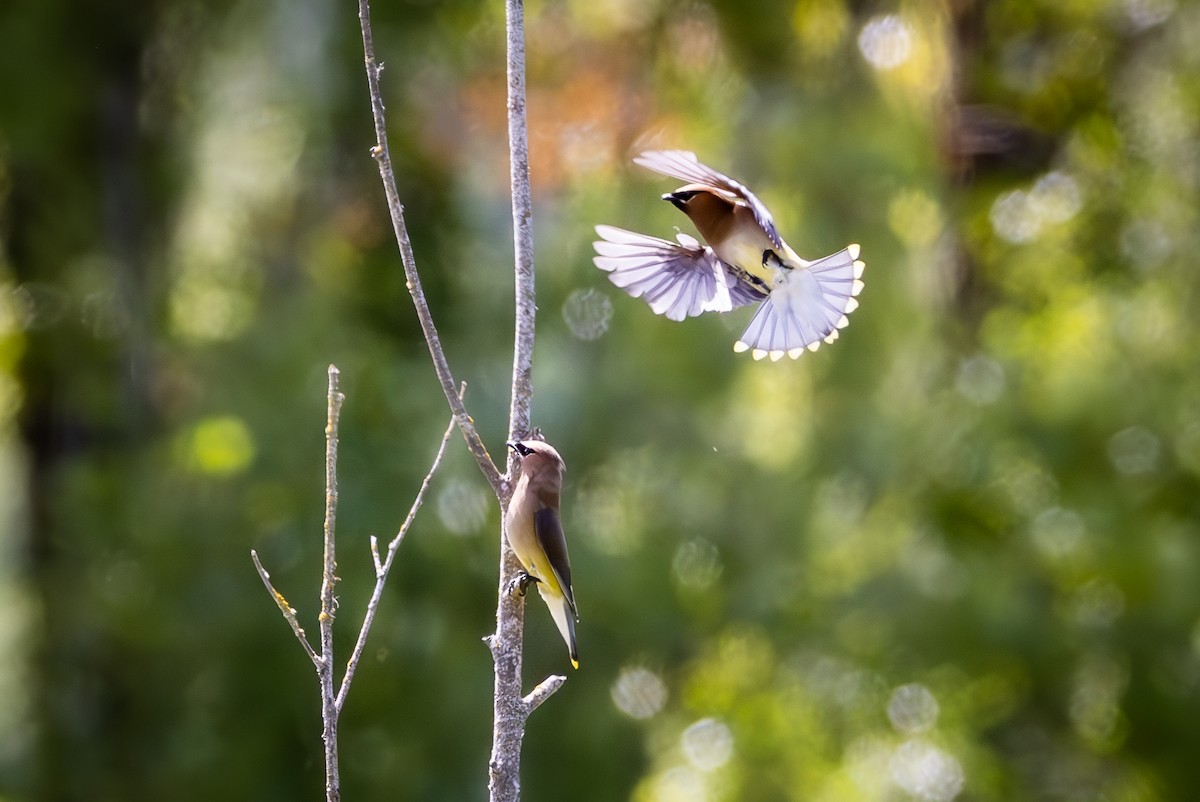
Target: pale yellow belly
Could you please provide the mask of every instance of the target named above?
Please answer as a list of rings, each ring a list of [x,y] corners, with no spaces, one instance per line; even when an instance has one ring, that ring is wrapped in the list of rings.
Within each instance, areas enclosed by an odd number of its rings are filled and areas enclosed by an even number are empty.
[[[720,247],[713,246],[713,250],[722,261],[740,268],[748,274],[763,281],[768,287],[772,286],[776,270],[763,266],[763,253],[767,250],[777,250],[765,235],[731,238],[722,243]]]

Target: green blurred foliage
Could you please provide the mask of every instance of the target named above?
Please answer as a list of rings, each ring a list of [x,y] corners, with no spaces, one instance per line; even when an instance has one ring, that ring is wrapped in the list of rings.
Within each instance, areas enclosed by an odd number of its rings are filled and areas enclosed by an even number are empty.
[[[535,419],[568,460],[564,511],[580,605],[582,669],[529,722],[522,784],[529,800],[1189,800],[1194,795],[1200,706],[1200,374],[1195,255],[1200,249],[1200,8],[1171,0],[949,2],[566,0],[528,5],[529,95],[538,273]],[[126,2],[90,7],[49,0],[0,8],[0,648],[0,800],[319,799],[323,782],[315,676],[251,568],[252,546],[313,633],[319,580],[325,366],[338,364],[346,397],[341,433],[338,648],[347,656],[373,581],[367,538],[397,529],[448,420],[407,295],[375,169],[355,7],[321,2]],[[511,272],[501,3],[380,4],[374,11],[394,157],[419,266],[448,356],[493,454],[503,451],[511,358]],[[483,800],[490,729],[491,660],[479,640],[493,625],[499,511],[457,437],[414,529],[403,545],[341,724],[344,799]],[[812,258],[860,241],[867,269],[862,305],[839,341],[793,363],[755,363],[729,350],[745,313],[671,324],[614,288],[590,264],[592,225],[603,222],[667,236],[686,221],[657,197],[673,185],[630,166],[629,156],[646,147],[686,147],[755,187],[796,249]],[[527,617],[528,684],[568,665],[550,618],[535,600]]]

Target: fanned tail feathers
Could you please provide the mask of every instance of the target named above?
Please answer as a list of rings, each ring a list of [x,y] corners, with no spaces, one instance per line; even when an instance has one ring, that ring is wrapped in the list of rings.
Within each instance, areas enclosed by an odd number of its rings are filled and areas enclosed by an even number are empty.
[[[859,306],[856,297],[862,290],[864,263],[858,259],[859,245],[851,245],[841,251],[800,268],[786,270],[761,305],[745,331],[733,347],[736,352],[750,351],[756,361],[769,356],[774,362],[786,355],[794,360],[806,350],[815,351],[822,342],[831,343],[848,323],[847,316]]]

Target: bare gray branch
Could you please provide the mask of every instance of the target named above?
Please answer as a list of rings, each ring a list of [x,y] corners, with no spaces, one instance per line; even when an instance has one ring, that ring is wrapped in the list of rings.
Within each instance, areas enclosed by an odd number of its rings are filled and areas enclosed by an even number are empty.
[[[317,666],[322,704],[323,738],[325,755],[327,802],[338,802],[340,795],[337,728],[338,712],[333,687],[333,627],[337,603],[335,594],[336,572],[335,531],[337,500],[337,475],[338,431],[341,407],[344,398],[339,389],[339,372],[335,365],[329,365],[328,374],[325,475],[326,474],[323,571],[320,596],[321,610],[319,618],[321,650],[321,659]]]
[[[371,538],[372,553],[376,568],[376,583],[367,607],[366,613],[336,699],[336,708],[340,712],[344,704],[347,693],[365,646],[368,634],[373,622],[380,599],[397,550],[406,535],[423,503],[425,494],[443,458],[448,443],[456,426],[456,421],[452,418],[442,438],[434,459],[417,493],[409,512],[399,530],[388,545],[385,556],[381,563],[375,537]],[[460,398],[467,388],[464,382],[459,393]]]
[[[369,0],[359,0],[359,18],[377,143],[370,151],[376,160],[384,187],[396,241],[399,249],[409,291],[425,338],[438,379],[454,417],[481,471],[499,499],[504,492],[502,478],[475,427],[474,422],[456,392],[456,385],[440,342],[439,336],[424,294],[404,216],[404,209],[399,197],[387,142],[385,113],[379,82],[379,75],[382,69],[375,56],[370,19]]]

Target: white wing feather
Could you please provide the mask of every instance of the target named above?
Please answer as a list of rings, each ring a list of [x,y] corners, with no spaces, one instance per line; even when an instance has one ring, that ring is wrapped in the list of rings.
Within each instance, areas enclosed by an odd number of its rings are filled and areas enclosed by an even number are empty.
[[[731,296],[730,287],[736,285],[736,280],[710,249],[688,235],[680,234],[676,243],[601,224],[595,228],[601,239],[593,244],[597,253],[593,260],[597,267],[609,273],[610,281],[634,297],[644,298],[654,312],[676,321],[711,311],[724,312],[744,303],[740,295]]]

